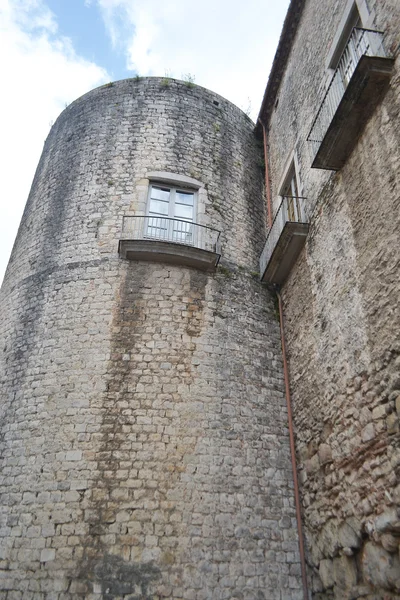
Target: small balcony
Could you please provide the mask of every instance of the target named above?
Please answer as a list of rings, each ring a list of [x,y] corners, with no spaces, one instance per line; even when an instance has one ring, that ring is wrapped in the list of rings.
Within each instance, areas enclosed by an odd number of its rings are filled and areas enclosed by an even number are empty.
[[[286,279],[302,248],[305,242],[309,227],[309,222],[306,210],[305,198],[289,196],[284,196],[274,219],[272,226],[268,234],[266,242],[260,258],[260,268],[261,280],[266,283],[273,284],[282,285]]]
[[[338,170],[344,165],[354,146],[359,134],[378,103],[388,84],[392,71],[394,59],[386,58],[382,43],[383,34],[376,31],[354,28],[339,61],[338,65],[327,89],[307,139],[312,145],[312,151],[313,157],[312,168]]]
[[[130,260],[140,260],[156,262],[164,262],[194,267],[208,271],[214,270],[220,258],[219,242],[220,232],[215,229],[183,220],[164,217],[142,216],[124,216],[122,234],[119,243],[119,253],[121,257]]]

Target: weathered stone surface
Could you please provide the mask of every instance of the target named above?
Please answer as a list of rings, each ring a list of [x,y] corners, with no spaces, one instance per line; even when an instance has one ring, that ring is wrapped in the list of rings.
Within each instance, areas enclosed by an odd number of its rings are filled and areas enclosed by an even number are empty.
[[[386,419],[386,421],[388,433],[396,433],[399,431],[400,427],[399,418],[397,414],[395,413],[390,413]]]
[[[376,434],[374,425],[370,422],[361,432],[361,438],[363,442],[367,442],[373,440]]]
[[[317,452],[310,460],[305,461],[305,464],[306,472],[310,474],[314,473],[318,471],[320,466],[320,462],[319,457]]]
[[[337,521],[333,520],[329,520],[324,526],[321,532],[319,540],[319,544],[324,556],[332,557],[336,555],[338,551],[340,542],[339,543],[339,539]]]
[[[372,412],[372,416],[373,420],[378,420],[382,419],[386,417],[386,405],[380,405],[376,407],[375,407]]]
[[[361,557],[361,566],[362,572],[366,580],[375,587],[381,587],[385,589],[394,589],[400,592],[400,565],[399,558],[395,555],[389,553],[379,546],[371,542],[367,542],[364,547]]]
[[[380,542],[385,550],[389,552],[397,552],[400,544],[400,539],[389,533],[384,533],[380,538]]]
[[[70,105],[60,116],[48,137],[1,292],[0,329],[1,402],[0,407],[0,581],[7,580],[7,600],[92,600],[96,598],[179,598],[190,600],[213,598],[301,598],[301,585],[279,329],[272,293],[254,277],[266,229],[259,147],[253,135],[253,124],[240,110],[210,91],[153,78],[122,81],[93,91]],[[145,213],[150,173],[163,171],[197,179],[204,185],[198,191],[198,220],[221,230],[222,266],[213,274],[185,267],[122,260],[117,253],[123,215]]]
[[[55,558],[55,549],[51,548],[46,548],[41,551],[40,561],[43,562],[53,561]]]
[[[340,543],[343,548],[347,547],[352,548],[359,548],[361,545],[361,538],[359,534],[355,530],[348,522],[346,522],[339,526],[338,534]]]
[[[310,226],[306,243],[281,291],[282,296],[297,454],[307,475],[300,478],[305,534],[311,573],[319,572],[322,560],[339,560],[344,552],[357,568],[357,585],[344,591],[335,583],[321,591],[314,590],[312,597],[323,600],[367,597],[380,599],[393,592],[377,582],[372,589],[372,571],[380,563],[371,561],[368,582],[363,570],[358,567],[365,543],[380,544],[382,536],[390,533],[387,521],[376,531],[375,520],[400,505],[400,494],[397,490],[399,473],[399,370],[400,344],[399,281],[400,247],[397,242],[400,225],[399,199],[400,77],[400,58],[398,54],[400,23],[400,4],[394,0],[353,3],[360,11],[361,26],[384,32],[385,50],[395,56],[394,71],[387,91],[365,123],[344,166],[337,173],[310,168],[314,145],[306,140],[331,77],[328,66],[330,52],[349,3],[344,0],[307,0],[303,3],[292,3],[292,10],[302,8],[300,21],[290,42],[278,57],[288,56],[278,87],[269,86],[269,91],[276,89],[267,124],[271,193],[274,210],[278,208],[288,167],[294,163],[297,170],[299,194],[307,199],[310,217]],[[354,536],[347,526],[351,517],[361,523]],[[387,548],[393,547],[393,540],[385,537]],[[326,445],[331,449],[332,456],[326,455]]]
[[[379,533],[392,532],[396,532],[400,535],[400,509],[395,508],[391,508],[378,516],[374,523],[375,530]]]
[[[355,586],[357,582],[357,571],[356,564],[354,559],[346,556],[342,556],[339,558],[335,558],[333,561],[333,574],[335,585],[340,588],[344,590],[348,590]]]
[[[333,587],[335,579],[334,580],[333,561],[329,559],[324,559],[320,562],[319,569],[319,574],[324,588],[328,588]]]
[[[331,461],[332,459],[332,452],[331,447],[327,444],[320,444],[318,451],[319,460],[321,465],[325,464]]]

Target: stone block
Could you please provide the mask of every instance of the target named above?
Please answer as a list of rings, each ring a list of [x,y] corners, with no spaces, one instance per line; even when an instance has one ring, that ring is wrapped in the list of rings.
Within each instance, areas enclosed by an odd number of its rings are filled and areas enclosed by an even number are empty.
[[[42,562],[46,562],[53,561],[55,558],[55,549],[51,548],[45,548],[41,551],[40,560]]]
[[[315,453],[312,457],[311,459],[305,461],[304,465],[307,473],[310,474],[316,473],[319,469],[320,467],[320,463],[318,453]]]
[[[338,525],[335,520],[331,519],[326,523],[322,529],[321,533],[318,540],[318,545],[320,546],[322,551],[325,556],[333,557],[337,554],[339,547]]]
[[[387,429],[389,433],[394,433],[398,430],[400,425],[399,421],[399,417],[397,413],[393,412],[393,413],[389,414],[386,419]]]
[[[321,560],[319,567],[319,574],[324,588],[326,589],[332,587],[334,584],[333,561],[329,559]]]
[[[355,586],[357,582],[357,569],[355,560],[352,557],[342,556],[333,560],[333,574],[335,583],[340,589],[348,590]]]
[[[394,532],[400,535],[400,514],[399,516],[400,509],[394,507],[387,510],[378,516],[375,520],[374,524],[375,530],[379,533]]]
[[[340,544],[343,548],[347,547],[352,548],[360,548],[361,544],[361,537],[353,528],[349,523],[345,523],[339,526],[338,535]]]
[[[363,442],[366,442],[370,441],[375,438],[375,429],[373,424],[369,423],[364,428],[361,433],[361,437]]]
[[[398,556],[388,552],[383,548],[372,542],[367,542],[364,546],[361,557],[361,568],[363,576],[368,583],[379,588],[389,589],[393,588],[397,591],[400,591],[400,564]]]
[[[320,444],[319,448],[318,449],[318,455],[321,466],[322,465],[332,461],[332,451],[331,447],[327,444]]]
[[[378,420],[382,419],[386,417],[386,405],[379,405],[372,410],[372,419],[374,420]]]
[[[368,407],[364,406],[365,407],[362,407],[360,412],[359,419],[361,426],[364,426],[371,421],[372,417],[372,413]]]
[[[75,450],[71,451],[67,451],[66,454],[66,461],[80,461],[82,458],[82,451],[80,450]]]
[[[388,552],[393,553],[397,552],[399,548],[400,542],[400,537],[395,536],[389,533],[384,533],[380,538],[380,542],[385,550]]]

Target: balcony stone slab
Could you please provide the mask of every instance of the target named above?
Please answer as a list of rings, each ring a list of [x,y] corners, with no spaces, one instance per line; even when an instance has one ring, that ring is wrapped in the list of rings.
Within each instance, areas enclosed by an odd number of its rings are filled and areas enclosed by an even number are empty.
[[[263,254],[260,261],[261,277],[261,281],[270,284],[275,284],[279,286],[284,283],[305,243],[309,228],[309,223],[290,222],[286,222],[283,228],[276,245],[269,260],[263,260]]]
[[[214,271],[219,261],[220,255],[219,253],[174,242],[149,239],[124,239],[119,241],[119,255],[124,259],[167,263],[192,267],[206,271]]]

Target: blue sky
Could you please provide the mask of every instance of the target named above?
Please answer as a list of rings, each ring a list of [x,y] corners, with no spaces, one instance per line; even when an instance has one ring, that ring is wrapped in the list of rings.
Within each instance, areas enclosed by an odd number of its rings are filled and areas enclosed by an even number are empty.
[[[0,198],[0,282],[5,270],[44,141],[52,124],[65,106],[87,91],[110,81],[130,77],[151,75],[181,78],[188,74],[194,77],[196,83],[217,92],[248,112],[256,119],[288,5],[288,0],[201,0],[120,0],[0,0],[0,73],[2,84],[0,99],[0,130],[2,134],[0,148],[2,191]]]
[[[107,70],[112,80],[127,78],[134,76],[133,70],[127,70],[124,54],[124,48],[122,44],[117,44],[114,48],[111,38],[108,34],[105,22],[98,4],[94,2],[86,2],[82,0],[48,0],[46,4],[53,13],[58,25],[57,35],[68,37],[71,41],[76,53],[84,58],[101,66]],[[124,37],[134,34],[135,28],[121,19],[120,26],[124,33]]]

